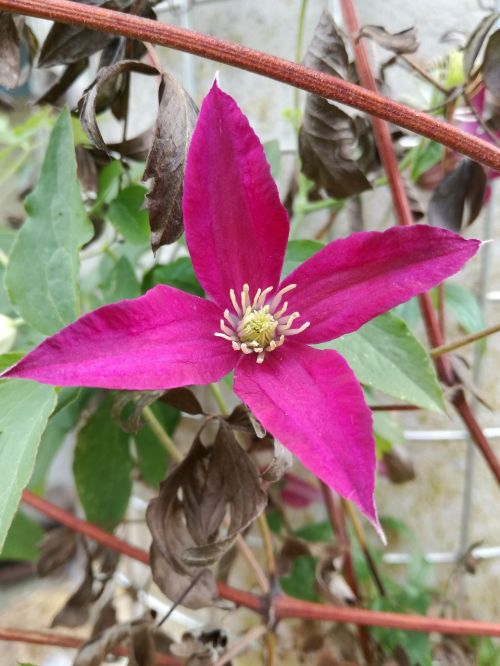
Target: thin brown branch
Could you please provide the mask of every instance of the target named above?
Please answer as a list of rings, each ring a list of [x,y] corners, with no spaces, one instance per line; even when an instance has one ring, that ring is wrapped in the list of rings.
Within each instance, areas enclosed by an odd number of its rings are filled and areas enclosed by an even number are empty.
[[[168,47],[234,66],[348,105],[427,137],[500,172],[500,149],[459,129],[426,114],[384,97],[363,82],[364,88],[303,66],[235,43],[148,19],[91,5],[85,5],[67,0],[51,0],[45,3],[38,0],[0,0],[0,9],[11,12],[80,26],[125,37]]]
[[[303,601],[285,596],[276,596],[274,604],[276,620],[292,618],[312,619],[369,626],[378,626],[413,631],[500,637],[500,623],[481,622],[458,619],[443,619],[423,616],[371,611],[357,608],[346,608]],[[109,548],[146,564],[149,558],[147,553],[80,519],[28,491],[23,492],[23,501],[41,513],[79,533],[87,536]],[[265,608],[260,598],[253,594],[232,588],[219,582],[218,587],[220,595],[226,599],[262,614],[266,613]],[[17,640],[9,630],[1,629],[0,640]]]
[[[0,641],[25,643],[58,647],[73,649],[78,649],[88,641],[69,635],[52,632],[47,632],[31,631],[23,629],[7,627],[0,627]],[[156,664],[159,666],[181,666],[180,660],[164,654],[156,653]],[[118,647],[110,651],[114,654],[120,656],[129,656],[129,650],[125,647]]]
[[[320,485],[331,526],[339,541],[342,549],[343,561],[343,572],[346,580],[356,598],[359,599],[359,589],[357,583],[351,552],[351,548],[348,534],[346,528],[343,507],[339,498],[335,496],[333,492],[325,483],[321,481]],[[358,626],[358,632],[360,644],[363,654],[367,664],[373,664],[373,657],[370,642],[370,637],[365,628]]]
[[[372,122],[376,141],[388,181],[398,222],[404,226],[412,225],[414,221],[408,197],[405,190],[387,123],[379,117],[373,117]],[[354,48],[356,66],[361,84],[372,92],[377,90],[377,86],[363,41],[355,41],[359,30],[359,25],[353,0],[341,0],[342,14]],[[472,439],[483,455],[498,483],[500,486],[500,465],[468,405],[462,389],[457,389],[453,403],[456,409],[470,433]],[[432,302],[429,294],[420,294],[419,301],[428,339],[432,347],[441,347],[444,341]],[[443,355],[435,357],[435,362],[438,373],[443,382],[451,386],[456,382],[448,357]]]
[[[431,349],[429,353],[433,357],[437,357],[441,355],[455,350],[480,340],[500,331],[500,324],[495,324],[480,331],[464,336],[457,340],[447,343],[435,348]]]
[[[410,56],[406,54],[399,54],[399,58],[404,62],[417,73],[434,87],[445,95],[448,96],[451,91],[444,86],[436,79],[430,74],[415,60]]]

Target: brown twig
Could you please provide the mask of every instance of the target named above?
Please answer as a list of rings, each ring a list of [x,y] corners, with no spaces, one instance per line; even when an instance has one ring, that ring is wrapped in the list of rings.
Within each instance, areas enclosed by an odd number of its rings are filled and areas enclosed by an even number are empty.
[[[399,54],[398,57],[417,73],[434,87],[445,95],[448,96],[451,91],[443,85],[430,74],[416,61],[410,56],[406,54]]]
[[[88,641],[77,637],[53,632],[47,632],[31,631],[23,629],[7,627],[0,627],[0,641],[17,642],[58,647],[78,649]],[[159,653],[156,653],[156,664],[159,666],[181,666],[180,660],[170,656]],[[129,650],[125,647],[117,647],[110,651],[119,656],[129,656]]]
[[[346,528],[343,508],[339,498],[335,496],[333,492],[324,482],[320,482],[320,485],[331,526],[339,541],[342,549],[343,561],[343,571],[346,581],[357,599],[359,599],[359,591],[352,559],[349,537]],[[370,642],[370,636],[363,627],[358,626],[358,634],[362,651],[367,664],[373,664],[373,657]]]
[[[68,0],[51,0],[45,3],[38,0],[0,0],[0,10],[67,23],[176,49],[243,69],[348,105],[437,141],[495,170],[500,170],[500,149],[457,128],[416,110],[382,96],[364,83],[365,88],[289,61],[235,43],[148,19],[92,5],[86,5]],[[361,42],[356,48],[362,47]]]
[[[471,620],[435,618],[423,616],[371,611],[357,608],[347,608],[298,600],[284,595],[275,597],[274,603],[276,619],[297,618],[329,621],[367,626],[379,626],[410,631],[431,632],[438,632],[457,635],[500,636],[500,623],[481,622]],[[111,549],[121,553],[145,564],[149,561],[148,553],[131,545],[99,528],[80,519],[28,491],[24,491],[23,498],[24,502],[43,514],[79,533],[87,536]],[[267,612],[261,598],[253,594],[232,588],[222,583],[218,583],[219,592],[222,597],[244,607],[262,614]],[[5,633],[0,635],[5,640],[18,640],[9,636],[13,634],[4,629]]]
[[[396,214],[399,224],[409,227],[414,222],[409,201],[404,187],[387,123],[378,117],[373,117],[372,122],[376,141],[389,184]],[[341,0],[342,11],[347,29],[351,37],[355,55],[356,68],[362,85],[372,91],[377,91],[377,86],[363,42],[357,42],[355,37],[360,29],[353,0]],[[452,402],[468,429],[472,439],[483,455],[498,483],[500,486],[500,465],[469,407],[462,390],[458,388]],[[419,301],[428,339],[432,347],[441,347],[444,342],[434,308],[429,294],[420,294]],[[455,383],[454,374],[447,355],[435,357],[435,362],[438,373],[443,382],[451,386]]]
[[[442,345],[432,349],[429,352],[432,357],[437,357],[443,354],[448,353],[457,349],[478,341],[500,331],[500,324],[495,324],[480,331],[464,336],[459,339]]]
[[[421,408],[415,405],[397,404],[389,404],[385,405],[369,405],[371,411],[415,411],[421,409]]]

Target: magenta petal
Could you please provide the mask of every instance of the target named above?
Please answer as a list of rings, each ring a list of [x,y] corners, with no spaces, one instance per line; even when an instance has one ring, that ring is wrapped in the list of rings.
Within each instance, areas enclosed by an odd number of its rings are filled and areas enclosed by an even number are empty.
[[[344,359],[336,351],[320,350],[288,341],[284,346],[267,355],[263,364],[258,366],[253,357],[244,357],[235,370],[234,390],[266,428],[296,456],[315,475],[344,497],[356,503],[364,514],[379,528],[374,499],[375,451],[371,413],[365,402],[361,387]]]
[[[289,230],[287,213],[282,205],[261,144],[234,100],[214,84],[203,103],[188,154],[184,187],[183,207],[186,238],[196,274],[205,291],[223,307],[230,306],[229,290],[241,291],[243,284],[248,283],[252,294],[260,287],[278,286]]]
[[[449,231],[424,225],[416,225],[412,227],[393,227],[384,232],[363,232],[332,242],[296,269],[284,280],[283,285],[297,284],[297,288],[287,294],[291,309],[300,312],[300,321],[310,321],[310,327],[300,334],[300,342],[317,343],[324,342],[355,330],[374,317],[441,283],[444,279],[456,273],[476,252],[481,244],[479,240],[467,240]]]
[[[2,376],[32,379],[44,383],[62,386],[88,386],[114,389],[153,390],[217,381],[233,368],[238,357],[229,344],[213,335],[219,328],[220,309],[211,302],[164,285],[158,285],[142,297],[102,307],[86,315],[43,342]]]

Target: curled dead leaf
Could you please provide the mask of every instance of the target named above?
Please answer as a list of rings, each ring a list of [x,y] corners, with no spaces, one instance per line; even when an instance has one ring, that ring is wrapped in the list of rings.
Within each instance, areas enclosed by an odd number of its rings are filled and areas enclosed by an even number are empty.
[[[391,51],[396,54],[402,54],[413,53],[418,49],[419,45],[415,28],[413,27],[394,33],[387,31],[385,27],[376,25],[364,25],[358,32],[357,40],[364,37],[371,39],[376,42],[379,46]]]
[[[41,577],[43,577],[51,574],[59,569],[76,555],[77,549],[77,538],[75,532],[65,527],[58,527],[46,532],[39,546],[39,556],[36,565],[37,574]]]
[[[216,588],[212,573],[207,567],[215,563],[233,543],[236,536],[250,524],[266,506],[267,498],[262,490],[255,465],[236,441],[229,426],[221,421],[212,447],[205,446],[197,436],[186,458],[173,469],[161,485],[159,496],[150,502],[147,512],[147,522],[153,537],[151,553],[154,580],[170,599],[175,600],[192,584],[182,603],[193,608],[209,605],[217,596]],[[219,534],[225,515],[229,514],[229,525],[223,534]]]
[[[9,88],[14,88],[18,85],[20,73],[20,43],[18,31],[12,14],[5,12],[0,12],[0,85]]]

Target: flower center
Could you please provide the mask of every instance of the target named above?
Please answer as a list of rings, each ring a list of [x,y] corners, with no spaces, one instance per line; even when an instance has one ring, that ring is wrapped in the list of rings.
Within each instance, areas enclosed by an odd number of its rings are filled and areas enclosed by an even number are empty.
[[[241,293],[240,300],[237,300],[234,290],[230,290],[230,296],[234,311],[225,310],[224,317],[220,323],[221,331],[214,334],[231,342],[232,348],[245,354],[257,353],[257,363],[262,363],[267,352],[271,352],[283,344],[287,336],[295,335],[305,330],[311,323],[306,322],[297,328],[292,328],[293,322],[300,316],[298,312],[287,313],[288,302],[282,303],[283,296],[296,287],[295,283],[280,290],[272,299],[269,295],[274,288],[258,289],[252,302],[249,293],[249,285],[245,284]]]

